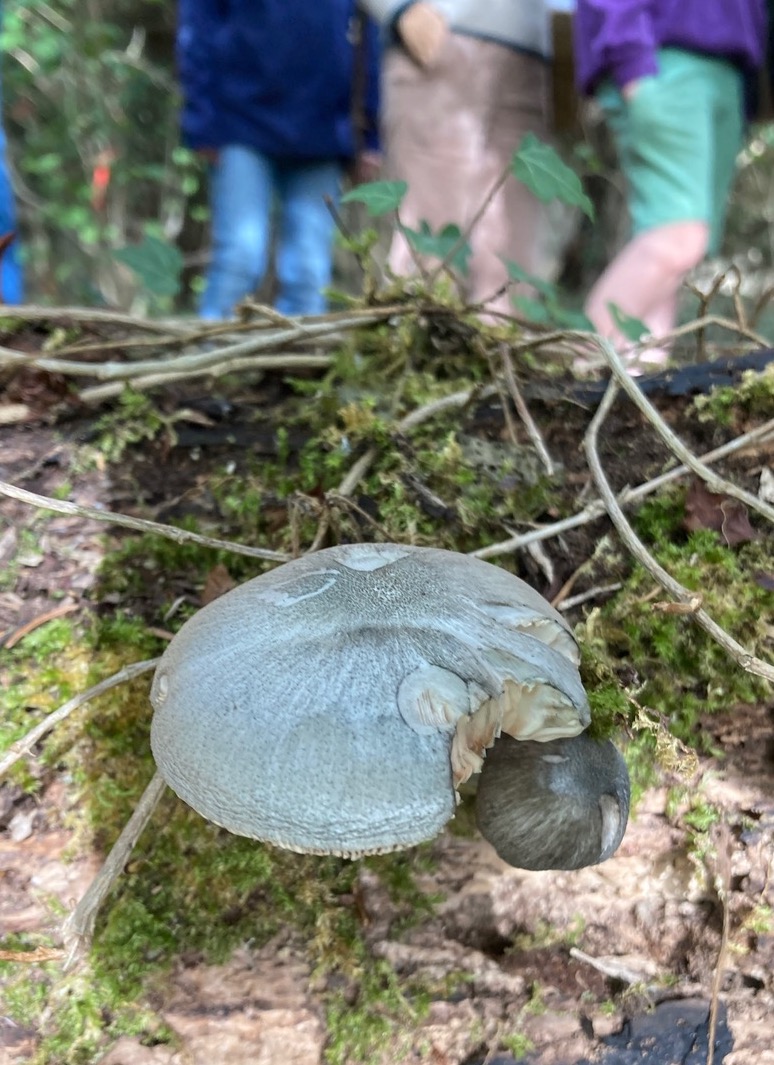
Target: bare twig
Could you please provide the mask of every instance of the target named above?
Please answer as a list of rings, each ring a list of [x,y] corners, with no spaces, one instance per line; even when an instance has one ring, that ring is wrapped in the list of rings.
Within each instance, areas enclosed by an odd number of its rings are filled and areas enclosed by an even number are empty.
[[[148,823],[167,785],[160,772],[156,771],[104,863],[75,909],[65,923],[63,930],[64,947],[67,955],[64,967],[65,971],[71,969],[89,948],[93,935],[96,918],[100,908],[122,871],[142,832]]]
[[[691,452],[667,424],[628,372],[612,344],[602,337],[597,337],[596,342],[605,357],[616,381],[652,425],[669,449],[716,493],[728,495],[742,502],[750,508],[757,511],[770,521],[774,522],[774,507],[753,494],[716,474]]]
[[[8,318],[24,321],[46,321],[66,323],[73,322],[83,324],[104,324],[124,327],[162,335],[187,336],[191,331],[191,326],[129,315],[111,311],[78,307],[42,307],[30,305],[15,306],[6,309]]]
[[[502,344],[501,349],[502,363],[506,382],[512,399],[529,437],[548,475],[552,477],[555,472],[555,467],[538,428],[528,409],[518,386],[507,346]]]
[[[68,602],[36,616],[17,628],[7,633],[4,637],[0,637],[0,648],[11,649],[22,640],[25,636],[51,621],[80,609],[81,604],[76,602]]]
[[[124,380],[152,373],[184,373],[215,367],[227,360],[279,348],[298,341],[313,340],[317,342],[327,337],[340,340],[340,333],[350,328],[380,321],[389,315],[380,308],[365,314],[354,315],[342,320],[326,320],[311,324],[300,324],[255,336],[220,348],[181,355],[176,357],[128,362],[107,362],[99,363],[65,360],[54,357],[35,357],[6,348],[0,348],[0,367],[21,366],[54,372],[69,376],[82,376],[104,381]]]
[[[562,612],[567,612],[575,608],[592,599],[610,595],[621,589],[623,585],[620,581],[591,588],[574,596],[565,598],[555,604],[555,608]]]
[[[472,552],[473,557],[487,559],[518,550],[532,542],[554,537],[595,520],[605,513],[605,505],[596,500],[578,513],[567,518],[528,532],[512,536],[507,539]],[[703,463],[713,462],[743,450],[770,437],[774,437],[774,419],[705,454],[702,458]],[[632,489],[626,489],[617,496],[620,506],[627,506],[642,499],[668,484],[691,472],[686,465],[681,465]]]
[[[202,546],[225,550],[251,557],[278,562],[288,561],[290,556],[284,553],[209,537],[180,528],[139,518],[43,496],[0,481],[0,494],[29,504],[38,508],[124,527],[142,533],[152,533],[160,535],[179,543],[195,543]]]
[[[608,514],[622,540],[632,555],[677,602],[690,603],[695,595],[680,584],[658,563],[635,533],[625,516],[608,482],[599,457],[598,446],[599,429],[610,411],[619,387],[615,381],[611,381],[602,402],[590,424],[584,439],[584,447],[595,484],[604,503]],[[701,608],[691,614],[697,622],[743,669],[774,682],[774,666],[757,658],[730,636]]]
[[[60,948],[54,948],[38,947],[34,949],[26,951],[0,950],[0,961],[5,962],[35,964],[39,964],[51,961],[59,960],[65,956],[65,951]]]
[[[125,666],[115,674],[69,700],[47,716],[21,738],[13,743],[0,762],[0,780],[15,763],[30,753],[35,745],[55,727],[83,705],[113,688],[155,668],[160,658],[154,658]]]

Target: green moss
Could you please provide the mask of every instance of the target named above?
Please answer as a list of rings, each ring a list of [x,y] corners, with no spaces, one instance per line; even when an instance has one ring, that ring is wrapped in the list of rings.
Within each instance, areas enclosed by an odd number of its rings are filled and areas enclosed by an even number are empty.
[[[757,418],[764,420],[774,417],[774,364],[769,364],[762,372],[746,371],[742,376],[742,381],[733,386],[712,389],[709,394],[696,397],[693,404],[700,421],[713,423],[718,425],[736,427],[742,419]]]
[[[147,394],[125,387],[119,396],[113,409],[98,419],[95,428],[97,434],[95,447],[109,462],[119,462],[127,448],[136,444],[152,440],[168,422],[155,406]]]
[[[519,1032],[514,1032],[510,1034],[501,1036],[499,1041],[504,1048],[517,1060],[523,1058],[529,1053],[535,1049],[533,1041],[523,1033]]]
[[[429,1000],[424,990],[412,985],[410,981],[401,981],[386,962],[368,958],[364,954],[362,967],[355,972],[358,981],[346,991],[337,991],[330,996],[326,1008],[326,1025],[328,1034],[325,1051],[325,1061],[330,1065],[350,1065],[354,1062],[370,1062],[383,1059],[385,1054],[398,1059],[410,1051],[413,1030],[428,1012]]]

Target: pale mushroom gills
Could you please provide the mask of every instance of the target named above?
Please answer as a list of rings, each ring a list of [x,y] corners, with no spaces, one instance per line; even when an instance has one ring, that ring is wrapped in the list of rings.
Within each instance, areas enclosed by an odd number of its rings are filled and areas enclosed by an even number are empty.
[[[436,836],[455,812],[458,785],[484,767],[478,824],[506,861],[529,868],[572,867],[608,858],[622,838],[628,812],[628,780],[623,762],[612,744],[599,745],[581,735],[591,718],[578,671],[578,649],[568,624],[535,590],[499,567],[452,552],[390,544],[352,544],[305,556],[244,584],[206,606],[183,626],[164,653],[153,680],[151,749],[168,785],[201,815],[235,833],[301,852],[355,856],[401,849]],[[533,802],[542,796],[553,801],[557,844],[526,838],[554,830],[534,822]],[[499,744],[512,736],[523,758],[500,757]],[[578,833],[589,836],[580,853],[575,845]],[[556,745],[558,762],[544,762]],[[545,773],[546,766],[558,766],[565,772]]]

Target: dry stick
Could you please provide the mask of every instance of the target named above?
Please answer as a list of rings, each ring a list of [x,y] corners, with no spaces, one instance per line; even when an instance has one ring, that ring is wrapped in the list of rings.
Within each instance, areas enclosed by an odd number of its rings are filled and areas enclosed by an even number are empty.
[[[192,331],[191,327],[179,325],[166,321],[142,318],[117,312],[77,307],[62,307],[52,308],[27,305],[6,308],[8,318],[26,321],[49,320],[53,322],[70,321],[85,324],[97,323],[122,326],[159,334],[187,335]]]
[[[662,344],[692,333],[714,326],[744,337],[754,343],[759,347],[766,348],[770,346],[766,337],[750,329],[744,327],[734,320],[716,315],[707,315],[701,318],[678,327],[660,337],[641,343],[638,347],[645,348],[657,343]],[[598,342],[600,338],[596,334],[583,333],[579,334]]]
[[[73,912],[66,921],[63,930],[63,938],[67,956],[64,966],[65,971],[71,968],[89,948],[93,934],[96,917],[105,899],[119,877],[141,834],[148,823],[167,785],[157,769],[104,863]]]
[[[610,342],[601,337],[596,337],[596,343],[603,353],[612,371],[615,380],[652,425],[669,449],[716,493],[728,495],[742,502],[748,507],[757,511],[770,521],[774,522],[774,507],[753,494],[714,473],[692,453],[666,423],[661,416],[626,370],[619,356]]]
[[[592,588],[584,592],[560,601],[555,608],[561,612],[568,612],[585,603],[592,599],[612,594],[622,588],[622,582],[613,582],[613,583]]]
[[[334,357],[329,355],[304,355],[278,354],[249,357],[232,360],[197,370],[168,373],[159,373],[135,378],[131,377],[119,381],[87,388],[76,394],[74,398],[83,403],[97,403],[120,394],[127,386],[139,392],[177,381],[187,381],[199,377],[216,378],[220,376],[245,370],[256,372],[275,370],[327,369],[334,362]]]
[[[605,513],[606,509],[603,503],[595,501],[575,515],[529,532],[515,535],[508,539],[471,552],[474,557],[486,559],[514,551],[536,541],[554,537],[597,519]],[[714,462],[774,435],[774,418],[763,425],[705,454],[702,458],[703,463]],[[681,465],[632,489],[625,489],[616,498],[623,507],[648,496],[665,485],[690,473],[688,466]]]
[[[287,554],[209,537],[180,528],[118,513],[81,505],[36,494],[7,483],[0,481],[0,494],[13,498],[39,508],[69,515],[82,517],[131,529],[143,533],[152,533],[164,536],[179,544],[194,543],[207,547],[227,550],[234,553],[275,562],[287,562],[291,557]]]
[[[538,428],[531,415],[523,398],[517,383],[509,353],[506,345],[502,345],[501,350],[502,362],[506,380],[511,397],[533,445],[549,476],[553,476],[555,472],[555,467]]]
[[[235,359],[201,369],[167,373],[159,373],[135,378],[131,377],[101,385],[92,386],[75,393],[71,398],[75,401],[85,404],[96,404],[119,395],[128,387],[138,391],[143,391],[178,381],[188,381],[200,377],[216,378],[220,376],[245,370],[255,372],[274,370],[327,369],[333,362],[333,356],[310,354],[306,355],[276,354]],[[36,412],[26,404],[0,405],[0,424],[18,424],[36,416]]]
[[[115,674],[69,700],[47,716],[21,738],[12,744],[0,762],[0,780],[13,765],[23,757],[31,753],[34,746],[55,727],[83,705],[107,691],[138,676],[155,668],[160,659],[156,658],[130,664],[124,667]]]
[[[602,402],[591,422],[584,438],[584,447],[595,484],[604,503],[606,510],[620,537],[633,556],[676,601],[690,604],[696,596],[674,579],[655,559],[636,535],[626,518],[609,484],[600,461],[597,442],[600,427],[610,411],[618,391],[617,381],[611,381]],[[745,670],[774,682],[774,667],[753,655],[720,627],[702,608],[692,612],[692,616],[711,637]]]
[[[239,356],[254,355],[259,352],[298,341],[323,338],[355,326],[377,322],[390,315],[381,309],[368,312],[366,316],[351,317],[340,321],[325,321],[309,326],[297,326],[235,343],[222,348],[168,358],[128,362],[91,363],[44,357],[34,357],[5,348],[0,348],[0,366],[19,366],[50,371],[68,376],[83,376],[105,381],[123,380],[149,373],[167,373],[199,370]]]

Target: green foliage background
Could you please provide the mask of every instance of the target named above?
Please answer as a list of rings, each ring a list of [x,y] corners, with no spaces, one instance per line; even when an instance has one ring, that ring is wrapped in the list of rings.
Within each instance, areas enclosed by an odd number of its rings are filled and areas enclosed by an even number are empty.
[[[121,305],[139,311],[147,309],[148,298],[135,275],[113,253],[150,237],[185,246],[185,218],[201,219],[201,208],[191,211],[200,188],[200,163],[178,144],[178,99],[173,67],[174,4],[156,0],[9,0],[4,4],[2,32],[4,117],[17,193],[29,296],[47,302]],[[104,212],[92,206],[92,175],[104,152],[113,155],[110,191]],[[168,291],[157,295],[161,310],[172,298]]]

